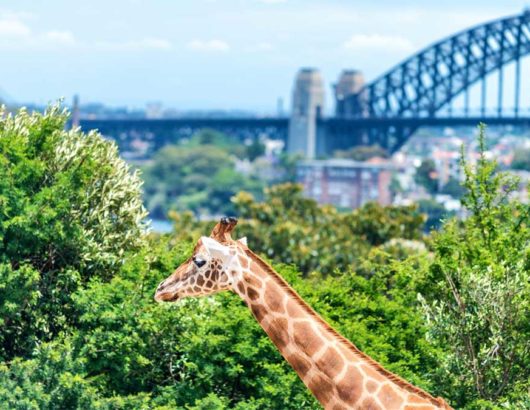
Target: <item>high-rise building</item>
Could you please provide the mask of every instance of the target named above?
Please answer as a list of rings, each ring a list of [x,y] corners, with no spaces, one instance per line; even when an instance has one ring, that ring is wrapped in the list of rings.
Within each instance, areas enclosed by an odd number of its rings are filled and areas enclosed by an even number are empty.
[[[292,154],[301,154],[307,158],[314,158],[316,153],[317,125],[317,120],[322,117],[324,109],[324,97],[325,93],[323,81],[320,73],[317,69],[311,68],[302,68],[298,73],[295,80],[292,97],[292,108],[289,126],[289,132],[287,146],[287,151]]]
[[[343,70],[338,81],[334,86],[335,100],[335,111],[337,117],[343,117],[350,116],[355,113],[362,114],[364,108],[363,99],[363,95],[359,93],[365,85],[365,81],[362,72],[355,70]]]

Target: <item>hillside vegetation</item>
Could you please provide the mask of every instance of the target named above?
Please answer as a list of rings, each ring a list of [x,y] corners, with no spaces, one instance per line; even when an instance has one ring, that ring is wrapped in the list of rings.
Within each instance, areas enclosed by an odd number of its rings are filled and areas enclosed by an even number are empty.
[[[0,409],[319,409],[318,405],[239,299],[230,293],[160,305],[152,301],[156,285],[189,256],[198,237],[208,233],[214,223],[197,222],[190,213],[171,213],[175,231],[165,236],[146,233],[140,178],[119,158],[115,146],[96,133],[64,132],[66,115],[54,106],[43,115],[21,112],[13,117],[0,115]],[[387,368],[436,395],[444,396],[456,409],[530,409],[530,253],[529,206],[509,198],[515,183],[482,156],[477,165],[463,164],[466,170],[466,195],[463,200],[470,216],[465,221],[447,220],[438,232],[426,237],[422,234],[424,217],[413,207],[382,207],[371,204],[352,212],[341,213],[302,197],[298,186],[287,184],[268,189],[260,203],[248,192],[237,193],[231,203],[240,218],[238,236],[248,235],[249,246],[270,261],[276,269],[332,326]]]

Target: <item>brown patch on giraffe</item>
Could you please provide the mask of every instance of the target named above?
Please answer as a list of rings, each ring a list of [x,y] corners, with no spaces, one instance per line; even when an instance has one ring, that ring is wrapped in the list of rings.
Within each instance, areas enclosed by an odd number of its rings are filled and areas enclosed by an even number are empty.
[[[205,270],[204,277],[206,278],[210,278],[211,274],[211,270],[209,268],[206,272]]]
[[[197,278],[197,283],[199,286],[203,286],[205,281],[204,277],[202,275]]]
[[[379,385],[374,381],[372,380],[368,380],[366,384],[366,388],[369,393],[374,393],[377,389]]]
[[[297,353],[294,353],[287,356],[286,359],[297,373],[298,374],[302,377],[308,372],[311,367],[311,363],[302,355]]]
[[[202,290],[202,288],[198,286],[193,286],[193,291],[197,293],[200,293]]]
[[[398,392],[394,389],[392,385],[388,384],[384,384],[377,395],[379,400],[385,409],[392,410],[400,410],[404,400],[402,396],[398,394]]]
[[[284,306],[284,297],[282,293],[279,289],[277,285],[270,283],[266,287],[264,293],[264,300],[266,304],[267,304],[271,311],[279,313],[285,313]]]
[[[240,265],[243,269],[247,269],[249,266],[248,259],[240,255],[241,256],[238,256],[239,261]]]
[[[260,279],[253,275],[249,273],[245,273],[244,278],[245,282],[249,285],[257,288],[261,288],[263,284],[263,283]]]
[[[248,297],[253,301],[257,300],[259,298],[259,294],[254,288],[250,287],[248,287],[247,292]]]
[[[337,350],[332,347],[328,347],[325,352],[316,362],[317,367],[320,369],[328,376],[332,379],[341,372],[345,365]]]
[[[260,304],[252,304],[251,306],[251,310],[258,322],[261,322],[268,313],[267,309],[263,306]]]
[[[294,334],[294,340],[297,345],[310,356],[312,356],[316,352],[322,347],[323,340],[316,334],[311,326],[308,322],[296,322],[293,324]]]
[[[332,409],[333,410],[349,410],[346,407],[340,404],[335,404]]]
[[[353,404],[362,396],[363,390],[363,376],[357,367],[353,366],[349,366],[349,370],[344,378],[336,383],[336,387],[340,398],[345,402],[349,404]]]
[[[303,310],[293,299],[289,299],[287,303],[287,311],[290,317],[293,318],[298,318],[305,317],[306,315]]]
[[[213,283],[212,280],[208,280],[206,283],[206,287],[208,288],[212,288],[213,287]]]
[[[418,405],[408,406],[408,405],[404,407],[404,410],[433,410],[433,406],[432,405],[428,405],[416,406]]]
[[[384,376],[373,368],[373,367],[367,364],[363,364],[362,367],[362,371],[369,377],[375,380],[375,381],[384,382],[385,380]]]
[[[265,278],[268,276],[266,271],[264,271],[262,267],[254,261],[252,259],[250,262],[250,266],[249,270],[254,274],[261,278]]]
[[[313,392],[318,401],[324,405],[330,401],[333,397],[334,387],[327,377],[319,374],[315,374],[307,384],[308,388]]]
[[[426,400],[416,395],[409,394],[409,395],[407,398],[407,402],[413,403],[424,404],[426,403]]]
[[[289,342],[289,337],[287,331],[288,324],[286,319],[280,318],[274,318],[269,322],[268,326],[268,332],[267,332],[270,336],[272,340],[280,350],[284,348]]]
[[[212,271],[211,278],[213,281],[217,281],[218,280],[220,275],[220,271],[216,269],[215,269]]]
[[[383,408],[371,397],[369,397],[364,400],[363,401],[360,408],[364,410],[383,410]]]
[[[237,287],[240,292],[244,294],[246,292],[244,284],[242,282],[238,282]]]

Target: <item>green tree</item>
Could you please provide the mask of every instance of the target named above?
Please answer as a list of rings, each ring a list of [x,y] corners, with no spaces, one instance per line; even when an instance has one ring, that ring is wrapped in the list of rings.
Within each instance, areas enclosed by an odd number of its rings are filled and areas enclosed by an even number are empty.
[[[431,194],[438,192],[438,177],[434,161],[430,159],[424,159],[416,170],[415,181],[426,189]]]
[[[501,403],[511,396],[528,394],[530,373],[530,258],[529,246],[530,240],[530,206],[510,199],[510,195],[516,187],[517,182],[510,176],[496,171],[498,164],[485,158],[484,130],[482,126],[479,139],[480,157],[474,169],[462,158],[465,174],[464,186],[467,192],[462,201],[470,214],[464,221],[450,220],[433,238],[434,260],[430,268],[432,288],[425,293],[423,300],[430,326],[430,337],[440,345],[447,349],[442,368],[446,394],[460,406],[471,403],[475,399]]]
[[[512,169],[530,171],[530,149],[517,149],[514,154],[514,157],[511,166]]]
[[[240,217],[239,232],[249,238],[255,250],[280,263],[294,263],[305,275],[315,271],[324,274],[353,270],[374,245],[380,245],[393,238],[419,239],[424,217],[413,207],[385,207],[372,203],[352,212],[341,212],[330,206],[319,206],[315,201],[304,197],[300,185],[290,184],[282,184],[266,189],[264,202],[257,202],[252,195],[244,192],[240,193],[233,199],[237,212]]]
[[[452,177],[451,177],[446,184],[442,187],[441,192],[441,193],[449,195],[457,199],[460,199],[465,193],[465,189],[460,182],[456,179]]]
[[[91,277],[110,278],[123,262],[127,251],[140,248],[144,242],[145,225],[143,221],[146,215],[141,198],[141,182],[137,173],[131,173],[127,165],[119,158],[115,144],[107,141],[96,132],[85,134],[78,130],[65,131],[67,114],[56,105],[48,108],[44,114],[30,114],[23,109],[13,116],[0,111],[0,326],[0,357],[8,358],[31,351],[38,341],[49,340],[71,321],[71,293]]]
[[[255,178],[251,178],[236,172],[234,158],[224,149],[218,146],[208,144],[204,145],[189,144],[165,147],[156,154],[151,165],[146,166],[144,170],[146,204],[152,216],[161,219],[165,218],[170,210],[192,210],[196,215],[232,213],[233,208],[229,198],[241,190],[248,190],[257,194],[261,191],[262,184]]]
[[[445,207],[434,200],[430,199],[423,199],[418,201],[417,200],[418,210],[426,215],[425,228],[426,232],[427,232],[433,229],[439,229],[442,225],[445,219],[447,219],[454,214],[446,210]]]

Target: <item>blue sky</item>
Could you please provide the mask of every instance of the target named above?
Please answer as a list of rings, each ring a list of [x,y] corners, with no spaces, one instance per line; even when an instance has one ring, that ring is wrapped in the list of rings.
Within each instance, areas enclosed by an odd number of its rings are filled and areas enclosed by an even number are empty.
[[[495,18],[520,12],[530,2],[515,0],[363,1],[313,0],[127,0],[48,0],[0,1],[0,90],[15,101],[44,103],[62,96],[68,100],[78,92],[83,102],[98,101],[111,105],[143,106],[148,102],[158,101],[169,107],[180,109],[245,109],[274,113],[278,96],[288,103],[294,76],[300,66],[314,66],[320,68],[328,85],[334,82],[343,68],[362,69],[368,81],[424,46],[456,31]]]

